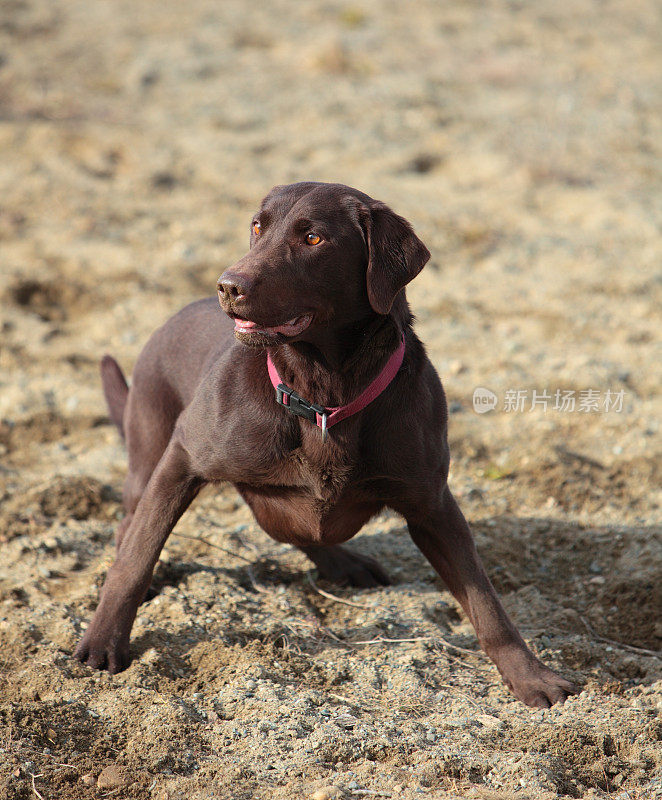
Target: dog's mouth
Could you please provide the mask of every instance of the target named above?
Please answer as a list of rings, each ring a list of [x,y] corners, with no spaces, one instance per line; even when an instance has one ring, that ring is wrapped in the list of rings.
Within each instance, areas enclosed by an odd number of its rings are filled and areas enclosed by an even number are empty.
[[[237,333],[260,334],[274,337],[280,335],[286,337],[293,337],[298,335],[308,328],[312,320],[312,314],[305,314],[293,318],[279,325],[273,326],[266,326],[251,320],[245,319],[239,316],[233,315],[235,326],[234,331]]]

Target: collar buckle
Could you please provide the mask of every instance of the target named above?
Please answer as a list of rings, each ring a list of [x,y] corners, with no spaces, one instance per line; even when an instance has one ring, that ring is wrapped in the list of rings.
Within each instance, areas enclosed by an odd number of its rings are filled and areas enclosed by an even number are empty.
[[[300,396],[295,391],[284,384],[281,383],[276,386],[276,399],[279,404],[283,406],[294,415],[302,417],[317,425],[318,416],[325,420],[327,415],[327,409],[315,403],[311,403]]]

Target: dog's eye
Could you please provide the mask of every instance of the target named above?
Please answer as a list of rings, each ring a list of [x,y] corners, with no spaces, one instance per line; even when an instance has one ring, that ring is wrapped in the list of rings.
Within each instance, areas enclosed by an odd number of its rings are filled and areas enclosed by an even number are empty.
[[[260,222],[256,220],[256,221],[253,222],[252,227],[253,233],[258,237],[261,233],[261,226]]]
[[[313,246],[319,244],[322,238],[317,234],[311,232],[306,235],[306,240],[307,244]]]

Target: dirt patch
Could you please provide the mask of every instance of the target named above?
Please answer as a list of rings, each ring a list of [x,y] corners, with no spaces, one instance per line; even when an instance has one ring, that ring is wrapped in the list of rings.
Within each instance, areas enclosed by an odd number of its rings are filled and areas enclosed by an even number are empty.
[[[56,477],[54,481],[46,488],[36,493],[34,499],[44,516],[52,518],[84,520],[93,517],[114,517],[117,509],[118,495],[112,488],[88,477],[72,478]],[[110,514],[108,507],[111,503]]]
[[[532,469],[512,473],[507,476],[522,483],[522,489],[528,491],[534,503],[542,504],[551,498],[566,511],[577,513],[599,511],[607,499],[621,507],[627,506],[634,511],[651,503],[649,487],[662,484],[662,467],[659,457],[640,457],[607,466],[579,454],[562,451],[558,460],[544,462]]]
[[[32,489],[25,493],[19,492],[9,493],[6,489],[0,517],[0,540],[5,541],[16,536],[28,535],[32,532],[37,532],[49,526],[56,520],[116,519],[120,504],[120,497],[117,490],[92,478],[83,476],[57,476],[41,488]]]
[[[52,283],[46,283],[35,280],[18,279],[4,294],[3,300],[14,304],[20,308],[33,312],[43,320],[50,321],[64,321],[81,302],[90,303],[89,293],[80,284],[76,285],[60,276],[54,278]]]
[[[6,452],[24,451],[32,444],[43,444],[62,441],[68,435],[100,426],[106,422],[106,416],[100,414],[94,415],[85,415],[71,418],[66,417],[51,410],[37,413],[25,419],[14,420],[8,419],[0,419],[0,447],[4,447]]]

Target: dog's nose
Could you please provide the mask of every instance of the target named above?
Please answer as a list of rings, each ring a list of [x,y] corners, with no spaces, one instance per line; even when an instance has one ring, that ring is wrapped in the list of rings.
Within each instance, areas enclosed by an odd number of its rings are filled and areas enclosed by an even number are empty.
[[[225,271],[220,277],[217,283],[217,288],[220,298],[229,301],[235,301],[239,299],[243,299],[249,292],[251,284],[250,279],[244,275],[235,274],[230,271]]]

